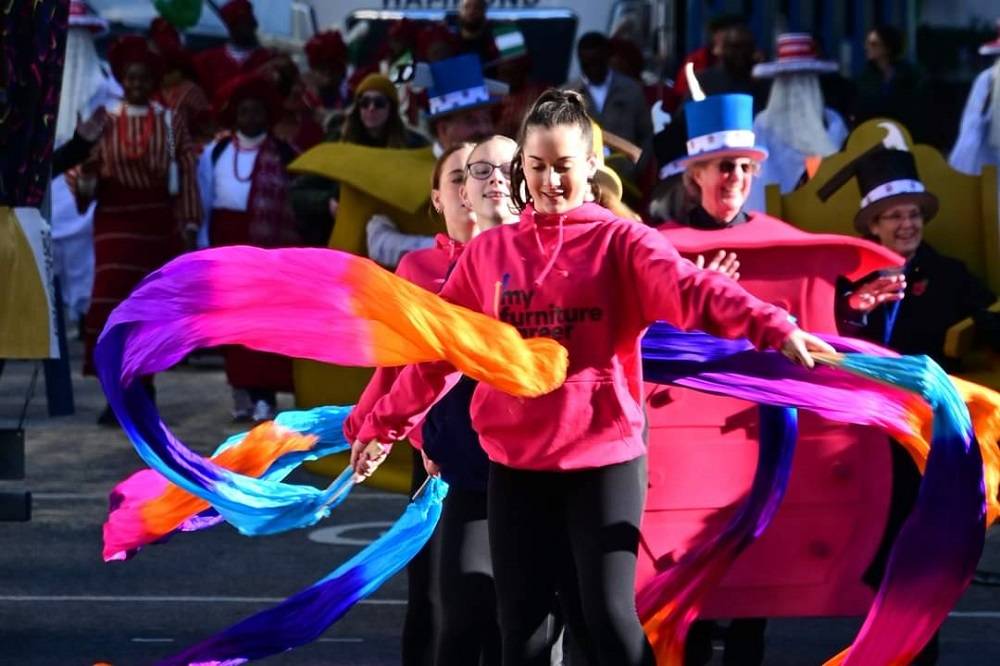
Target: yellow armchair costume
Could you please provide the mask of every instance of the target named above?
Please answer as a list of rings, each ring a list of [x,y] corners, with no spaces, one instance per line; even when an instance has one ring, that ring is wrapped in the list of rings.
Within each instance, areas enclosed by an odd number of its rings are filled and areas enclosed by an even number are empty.
[[[905,127],[887,119],[873,119],[862,124],[851,133],[843,151],[824,158],[814,177],[798,189],[784,196],[775,185],[766,188],[767,212],[807,231],[856,235],[852,222],[858,210],[861,197],[857,184],[853,179],[838,190],[826,202],[820,200],[817,191],[847,164],[883,140],[889,132],[899,132],[916,161],[919,173],[928,190],[938,195],[940,206],[937,218],[946,222],[927,225],[924,237],[937,251],[960,260],[995,293],[1000,293],[1000,215],[998,211],[996,167],[987,165],[979,176],[967,175],[951,168],[944,157],[933,147],[915,144]],[[962,357],[964,370],[962,377],[995,389],[1000,388],[1000,364],[996,354],[985,350],[970,350],[972,322],[968,320],[957,324],[949,332],[945,350],[949,356]]]
[[[373,215],[385,214],[405,233],[431,235],[444,229],[428,214],[431,180],[435,159],[431,148],[413,149],[392,149],[374,148],[347,143],[323,143],[306,152],[289,166],[291,172],[315,174],[340,182],[340,199],[329,247],[367,257],[366,224]],[[372,374],[370,369],[335,366],[297,359],[294,364],[295,402],[300,409],[327,404],[347,405],[355,402]],[[410,487],[411,457],[407,447],[397,447],[369,483],[384,489],[405,492]],[[339,474],[348,460],[345,453],[307,465],[311,471],[327,475]]]

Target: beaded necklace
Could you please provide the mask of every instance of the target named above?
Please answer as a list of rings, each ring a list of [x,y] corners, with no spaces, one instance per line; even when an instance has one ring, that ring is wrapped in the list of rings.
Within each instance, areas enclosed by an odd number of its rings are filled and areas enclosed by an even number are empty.
[[[235,179],[239,182],[246,183],[251,181],[253,174],[255,162],[251,165],[250,173],[244,178],[239,174],[238,160],[240,152],[252,152],[260,148],[261,144],[247,148],[241,148],[238,134],[233,133],[232,144],[234,148],[233,156],[233,170]]]

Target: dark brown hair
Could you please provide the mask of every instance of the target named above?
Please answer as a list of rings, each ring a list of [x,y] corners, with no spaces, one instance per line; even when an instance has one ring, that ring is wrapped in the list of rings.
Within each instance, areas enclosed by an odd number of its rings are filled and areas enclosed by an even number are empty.
[[[560,125],[578,126],[588,147],[593,146],[593,130],[583,97],[577,92],[549,88],[539,96],[524,117],[517,138],[518,147],[511,162],[511,199],[518,212],[522,211],[531,201],[531,195],[527,188],[524,174],[523,149],[527,131],[532,128],[540,128],[551,129]],[[596,200],[600,200],[600,189],[591,179],[591,188]]]
[[[432,174],[432,180],[431,184],[432,190],[440,189],[440,183],[445,162],[455,153],[465,148],[470,148],[476,145],[470,142],[459,142],[444,151],[436,162]],[[429,205],[430,213],[432,217],[438,217],[441,215],[434,209],[433,200]]]

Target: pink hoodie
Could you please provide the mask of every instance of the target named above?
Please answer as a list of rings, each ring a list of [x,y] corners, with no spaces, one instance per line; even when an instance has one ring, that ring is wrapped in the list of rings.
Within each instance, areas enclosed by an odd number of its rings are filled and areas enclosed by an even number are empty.
[[[440,291],[445,282],[449,267],[458,257],[464,248],[464,244],[451,238],[442,232],[435,236],[436,245],[432,247],[409,252],[402,257],[396,269],[397,275],[425,289],[436,293]],[[355,441],[365,418],[380,398],[389,392],[398,375],[402,372],[404,366],[378,368],[360,396],[354,408],[344,422],[343,431],[348,442]],[[415,428],[410,434],[410,440],[417,448],[421,448],[421,428]]]
[[[618,219],[597,204],[585,204],[561,216],[536,214],[529,205],[516,225],[504,225],[481,235],[467,246],[441,293],[448,301],[494,316],[517,327],[524,337],[551,336],[569,350],[569,366],[565,385],[546,395],[531,399],[513,397],[480,382],[471,404],[472,420],[490,460],[516,469],[565,470],[591,468],[627,461],[644,454],[640,340],[648,325],[662,319],[684,330],[699,329],[725,338],[747,337],[757,348],[777,348],[795,327],[784,310],[758,300],[722,274],[701,270],[679,256],[662,234],[639,223]],[[402,439],[455,380],[457,373],[446,361],[407,367],[367,417],[357,439],[388,442]]]

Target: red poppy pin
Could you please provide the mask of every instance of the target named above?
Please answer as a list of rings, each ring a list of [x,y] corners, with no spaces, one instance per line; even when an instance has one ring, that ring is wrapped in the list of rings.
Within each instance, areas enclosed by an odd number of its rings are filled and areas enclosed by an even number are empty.
[[[910,293],[914,296],[922,296],[926,292],[928,285],[929,281],[928,279],[924,279],[914,283]]]

